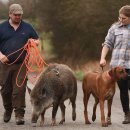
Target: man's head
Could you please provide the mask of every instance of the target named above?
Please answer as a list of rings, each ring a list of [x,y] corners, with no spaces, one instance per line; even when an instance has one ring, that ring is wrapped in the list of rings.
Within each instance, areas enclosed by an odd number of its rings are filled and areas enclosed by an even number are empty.
[[[12,4],[11,6],[10,4],[9,11],[10,15],[11,13],[16,14],[23,14],[23,10],[21,6],[22,5],[16,4]]]
[[[22,9],[21,5],[17,4],[11,4],[9,8],[9,16],[12,22],[12,23],[17,24],[19,24],[22,18],[23,13],[23,9]]]
[[[126,25],[130,24],[130,5],[126,5],[122,7],[121,7],[119,11],[119,21],[123,24],[121,25]]]

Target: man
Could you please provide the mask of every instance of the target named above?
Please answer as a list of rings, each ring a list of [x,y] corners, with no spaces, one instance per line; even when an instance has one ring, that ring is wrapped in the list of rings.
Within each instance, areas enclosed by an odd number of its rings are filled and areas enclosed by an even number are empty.
[[[11,115],[14,109],[16,122],[17,125],[21,125],[24,124],[24,119],[25,109],[24,111],[25,105],[25,94],[26,90],[27,78],[25,81],[22,87],[20,89],[16,84],[16,77],[20,67],[25,58],[26,52],[23,53],[18,60],[14,64],[10,65],[7,64],[11,63],[16,60],[19,55],[22,52],[18,52],[12,55],[8,56],[10,54],[13,52],[14,52],[21,48],[25,45],[29,38],[31,38],[35,39],[37,46],[39,43],[38,36],[36,32],[31,25],[27,23],[22,20],[23,10],[20,4],[11,4],[9,8],[9,19],[0,24],[0,78],[1,92],[3,103],[5,110],[3,118],[4,122],[9,122],[10,118],[11,120]],[[20,74],[18,81],[21,82],[23,81],[23,77],[25,77],[26,71],[26,66],[24,66]]]
[[[109,50],[112,50],[112,56],[111,61],[110,63],[111,67],[120,66],[124,67],[129,75],[126,79],[123,79],[117,82],[120,90],[120,97],[123,110],[125,117],[123,122],[121,123],[126,124],[130,123],[130,114],[129,99],[129,95],[128,91],[130,83],[130,5],[125,5],[127,6],[123,6],[119,11],[119,21],[111,26],[111,28],[110,28],[103,44],[103,48],[102,50],[100,64],[101,66],[105,66],[106,64],[106,56]]]

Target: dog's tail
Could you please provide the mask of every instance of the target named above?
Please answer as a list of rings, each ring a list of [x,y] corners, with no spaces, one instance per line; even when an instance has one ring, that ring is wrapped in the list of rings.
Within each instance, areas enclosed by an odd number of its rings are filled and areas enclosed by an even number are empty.
[[[83,93],[85,93],[85,85],[87,84],[87,80],[84,78],[86,77],[83,78],[82,87]]]

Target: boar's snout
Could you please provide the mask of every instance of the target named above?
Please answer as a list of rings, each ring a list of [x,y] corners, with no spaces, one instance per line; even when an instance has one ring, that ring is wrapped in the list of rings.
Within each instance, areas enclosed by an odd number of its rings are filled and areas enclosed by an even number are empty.
[[[38,118],[39,116],[35,114],[33,114],[32,117],[31,123],[37,123]]]

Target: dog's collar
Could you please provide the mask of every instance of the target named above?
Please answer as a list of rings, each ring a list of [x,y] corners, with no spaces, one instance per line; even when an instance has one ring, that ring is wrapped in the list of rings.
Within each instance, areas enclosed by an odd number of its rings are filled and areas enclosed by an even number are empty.
[[[113,74],[112,76],[109,70],[107,73],[107,74],[109,78],[111,81],[115,81],[115,78]]]
[[[107,77],[110,79],[112,79],[112,77],[109,72],[108,70],[107,75]]]

